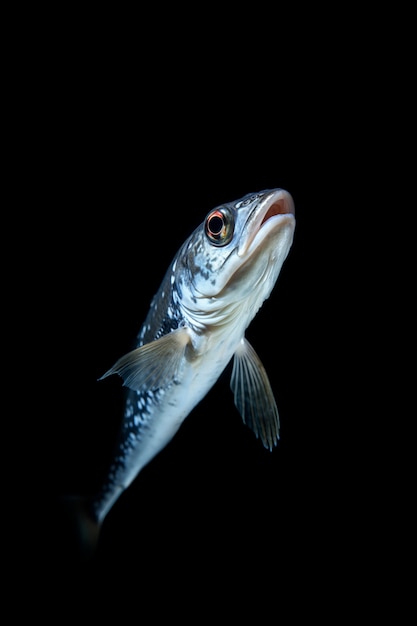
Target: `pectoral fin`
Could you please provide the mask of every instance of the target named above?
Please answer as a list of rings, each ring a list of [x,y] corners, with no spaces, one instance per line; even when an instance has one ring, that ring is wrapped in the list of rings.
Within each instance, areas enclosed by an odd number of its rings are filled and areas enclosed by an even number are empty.
[[[187,346],[190,342],[190,336],[186,328],[180,328],[150,343],[144,345],[124,355],[102,376],[97,380],[101,380],[116,373],[123,379],[123,385],[133,390],[156,389],[165,387],[174,381],[178,374]]]
[[[279,418],[278,411],[269,380],[264,367],[255,351],[244,337],[234,355],[233,367],[231,379],[231,388],[233,392],[235,404],[245,424],[253,430],[256,436],[260,438],[264,446],[271,450],[279,438]]]

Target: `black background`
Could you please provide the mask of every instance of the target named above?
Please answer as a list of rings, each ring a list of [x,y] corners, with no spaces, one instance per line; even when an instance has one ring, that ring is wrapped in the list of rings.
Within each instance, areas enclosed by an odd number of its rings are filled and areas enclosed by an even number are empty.
[[[119,32],[117,43],[103,35],[90,47],[88,36],[59,47],[59,36],[34,59],[24,57],[24,97],[17,102],[19,138],[14,147],[26,173],[18,187],[26,212],[18,213],[16,256],[24,264],[19,309],[27,312],[17,334],[23,339],[17,397],[29,455],[15,492],[22,515],[11,516],[21,530],[22,556],[16,559],[17,570],[44,571],[75,600],[96,580],[100,581],[98,597],[122,582],[136,587],[142,603],[151,589],[178,590],[196,581],[206,605],[230,595],[231,581],[240,591],[239,601],[277,602],[279,586],[307,593],[312,580],[322,595],[362,598],[368,594],[367,580],[384,560],[378,529],[386,511],[397,505],[391,482],[402,431],[391,432],[388,446],[386,413],[391,393],[383,360],[397,337],[389,338],[386,305],[398,291],[385,241],[379,237],[382,209],[394,207],[380,188],[394,189],[389,176],[396,156],[385,151],[388,128],[383,139],[374,112],[381,95],[377,69],[364,75],[340,51],[337,73],[327,71],[321,53],[303,60],[298,72],[286,71],[282,50],[272,67],[232,59],[227,67],[208,57],[189,67],[190,48],[156,66],[152,49],[136,50],[135,40],[124,41]],[[294,198],[297,222],[294,243],[274,290],[246,333],[267,369],[281,416],[281,440],[270,454],[238,417],[229,386],[230,368],[186,420],[175,438],[143,471],[112,509],[104,523],[96,556],[88,564],[79,560],[60,502],[64,495],[95,492],[106,471],[123,409],[122,386],[117,376],[98,383],[97,378],[131,347],[165,271],[182,242],[214,206],[258,190],[277,187],[287,189]],[[349,567],[356,584],[347,591],[341,581]],[[383,153],[386,168],[382,170],[375,156]],[[399,231],[395,218],[389,228]]]

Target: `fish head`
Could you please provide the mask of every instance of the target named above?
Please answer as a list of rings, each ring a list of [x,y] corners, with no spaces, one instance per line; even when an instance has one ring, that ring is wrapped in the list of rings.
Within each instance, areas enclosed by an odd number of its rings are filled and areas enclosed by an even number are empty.
[[[237,201],[221,204],[209,212],[204,221],[192,234],[180,251],[177,260],[183,271],[178,273],[182,293],[187,295],[181,300],[187,310],[215,316],[217,312],[247,302],[251,318],[265,299],[269,296],[292,244],[295,227],[295,213],[293,200],[290,194],[282,189],[270,189],[246,195]]]

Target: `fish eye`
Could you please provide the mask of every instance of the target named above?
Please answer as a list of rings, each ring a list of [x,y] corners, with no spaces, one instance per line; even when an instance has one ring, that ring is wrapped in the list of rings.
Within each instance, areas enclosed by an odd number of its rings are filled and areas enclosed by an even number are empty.
[[[205,233],[211,243],[217,246],[223,246],[230,242],[233,235],[234,227],[232,215],[225,209],[220,210],[216,209],[207,216],[205,223]]]

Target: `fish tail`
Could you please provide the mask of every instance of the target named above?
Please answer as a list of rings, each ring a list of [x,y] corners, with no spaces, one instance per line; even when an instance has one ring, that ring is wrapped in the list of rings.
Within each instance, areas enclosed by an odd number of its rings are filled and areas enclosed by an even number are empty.
[[[96,551],[99,539],[101,524],[95,520],[90,510],[90,501],[87,497],[72,496],[68,496],[62,499],[62,503],[68,525],[68,547],[72,554],[72,557],[82,562],[89,561],[93,558]]]

